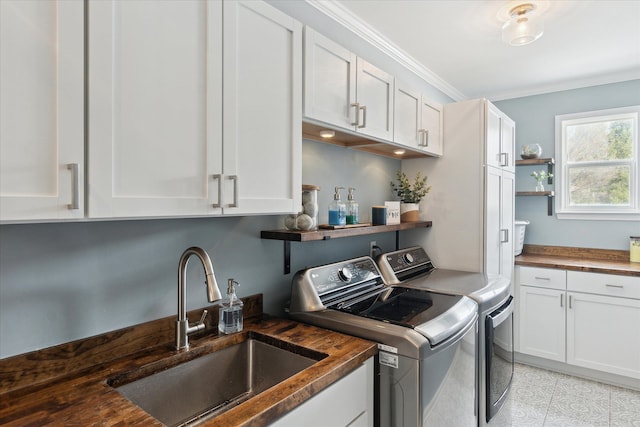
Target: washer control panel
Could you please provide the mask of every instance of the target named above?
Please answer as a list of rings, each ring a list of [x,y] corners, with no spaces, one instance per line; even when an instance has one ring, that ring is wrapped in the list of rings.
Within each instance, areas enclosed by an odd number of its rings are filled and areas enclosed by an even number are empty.
[[[379,260],[385,264],[396,273],[400,272],[420,266],[427,265],[431,265],[431,261],[422,247],[412,247],[388,253],[381,256]]]
[[[360,283],[373,280],[376,281],[382,281],[380,273],[374,261],[369,256],[356,259],[313,268],[310,271],[310,278],[317,293],[321,296],[328,293]]]

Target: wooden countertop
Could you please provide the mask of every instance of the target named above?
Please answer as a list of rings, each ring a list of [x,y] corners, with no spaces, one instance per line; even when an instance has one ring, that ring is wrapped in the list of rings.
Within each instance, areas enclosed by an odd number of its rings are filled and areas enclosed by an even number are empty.
[[[217,324],[217,306],[207,307],[211,314],[204,334],[190,337],[190,350],[181,352],[174,351],[172,340],[166,341],[167,336],[173,337],[171,325],[176,317],[168,318],[27,354],[0,360],[0,425],[13,426],[38,425],[82,426],[97,425],[159,426],[163,425],[122,396],[106,382],[110,379],[154,362],[169,360],[174,365],[241,340],[243,335],[252,331],[328,355],[310,367],[202,425],[207,426],[262,426],[270,423],[359,367],[363,362],[377,353],[376,344],[368,341],[293,321],[254,313],[262,310],[261,294],[257,303],[243,299],[254,316],[245,319],[244,332],[218,337],[214,328]],[[189,314],[190,319],[199,319],[198,310]],[[161,339],[160,343],[148,346],[148,342],[155,342]]]
[[[640,263],[629,262],[629,251],[617,250],[606,250],[600,249],[534,245],[524,245],[523,253],[515,258],[516,265],[570,270],[640,277]]]

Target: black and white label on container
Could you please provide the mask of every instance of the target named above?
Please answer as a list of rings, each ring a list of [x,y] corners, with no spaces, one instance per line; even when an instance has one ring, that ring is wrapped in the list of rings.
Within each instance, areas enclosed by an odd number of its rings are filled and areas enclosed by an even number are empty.
[[[379,364],[387,366],[398,369],[398,356],[395,354],[391,354],[380,350],[379,355]]]
[[[398,353],[398,349],[394,347],[387,345],[379,343],[378,344],[378,349],[382,351],[387,351],[385,352],[397,354]]]

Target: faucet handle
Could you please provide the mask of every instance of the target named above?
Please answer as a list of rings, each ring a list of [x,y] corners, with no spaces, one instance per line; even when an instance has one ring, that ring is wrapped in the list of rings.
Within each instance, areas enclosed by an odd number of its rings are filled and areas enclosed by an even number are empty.
[[[197,325],[203,325],[204,327],[204,322],[207,316],[208,312],[206,309],[204,309],[201,317]]]

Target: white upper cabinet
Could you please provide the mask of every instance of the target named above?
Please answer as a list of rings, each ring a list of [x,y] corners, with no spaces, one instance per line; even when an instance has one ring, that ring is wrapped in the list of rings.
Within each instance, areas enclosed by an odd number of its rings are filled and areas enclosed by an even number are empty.
[[[356,97],[356,103],[353,107],[353,113],[355,117],[355,124],[357,132],[381,139],[393,140],[393,111],[394,77],[360,58],[357,60]]]
[[[306,26],[305,33],[304,100],[304,113],[305,117],[366,135],[390,141],[393,139],[393,111],[394,77],[355,55],[341,46]]]
[[[432,155],[439,156],[443,154],[442,128],[443,121],[442,105],[430,100],[419,91],[403,83],[396,81],[394,101],[394,142],[419,150]]]
[[[223,208],[225,214],[249,214],[298,212],[301,204],[302,38],[302,25],[297,21],[263,2],[247,1],[230,1],[224,3],[224,99]]]
[[[487,103],[487,107],[486,112],[487,116],[486,121],[487,131],[486,158],[486,165],[501,168],[510,172],[515,172],[515,161],[514,157],[515,145],[515,126],[514,122],[491,103]]]
[[[169,0],[158,2],[131,0],[127,1],[94,1],[89,4],[88,34],[89,38],[89,115],[88,144],[89,189],[88,212],[90,217],[133,217],[212,214],[221,212],[213,206],[219,204],[215,174],[222,170],[221,81],[222,45],[221,21],[222,3],[193,0]]]
[[[1,0],[0,5],[0,221],[60,220],[84,217],[84,117],[83,113],[84,57],[83,1],[21,1]]]
[[[329,39],[305,26],[304,41],[304,96],[303,107],[305,116],[323,122],[347,129],[353,128],[354,117],[352,104],[356,103],[356,55]]]
[[[157,1],[91,1],[89,9],[89,217],[200,216],[218,214],[275,213],[296,211],[300,205],[301,37],[301,26],[292,19],[262,2],[179,0]]]

